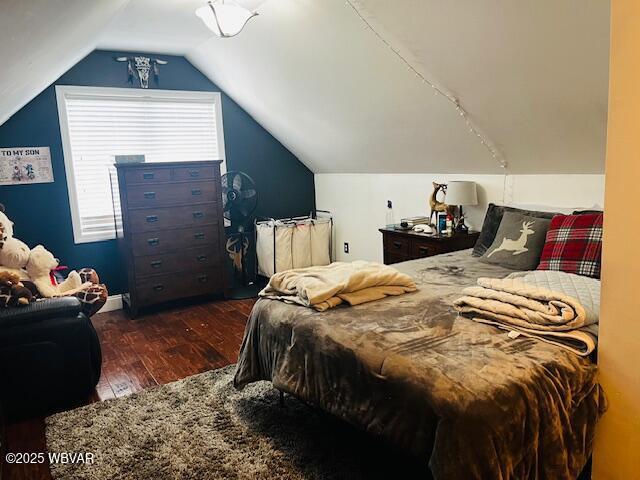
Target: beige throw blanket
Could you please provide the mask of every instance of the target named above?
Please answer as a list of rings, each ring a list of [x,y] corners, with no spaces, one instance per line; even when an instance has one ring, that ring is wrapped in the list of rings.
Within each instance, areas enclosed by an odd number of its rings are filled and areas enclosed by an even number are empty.
[[[324,266],[319,266],[283,271],[272,276],[267,286],[259,293],[260,297],[280,300],[313,308],[319,311],[324,311],[345,302],[351,305],[356,305],[380,299],[392,295],[399,295],[416,290],[416,286],[412,278],[391,267],[372,262],[360,261],[348,262],[337,262]]]
[[[505,279],[487,278],[479,278],[476,286],[465,288],[462,297],[454,301],[454,307],[461,313],[470,315],[477,321],[494,325],[500,328],[540,339],[563,347],[579,355],[588,355],[596,348],[600,281],[562,272],[550,272],[538,271],[512,274]]]

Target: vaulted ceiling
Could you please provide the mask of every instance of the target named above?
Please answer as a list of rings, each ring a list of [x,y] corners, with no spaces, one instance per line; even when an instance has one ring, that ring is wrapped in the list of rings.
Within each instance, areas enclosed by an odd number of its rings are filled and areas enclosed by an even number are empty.
[[[95,48],[97,42],[105,27],[126,4],[128,0],[0,0],[0,125],[19,109]]]
[[[4,70],[0,77],[0,123],[93,48],[101,48],[183,54],[315,172],[466,173],[495,173],[503,171],[466,125],[452,104],[442,96],[436,96],[391,50],[398,51],[418,72],[458,98],[480,130],[502,152],[510,173],[600,173],[604,168],[608,78],[609,2],[605,0],[470,0],[462,1],[408,0],[237,0],[260,13],[239,36],[225,40],[215,37],[193,13],[205,0],[56,0],[3,0],[0,4],[0,56]],[[368,29],[349,3],[375,28]]]

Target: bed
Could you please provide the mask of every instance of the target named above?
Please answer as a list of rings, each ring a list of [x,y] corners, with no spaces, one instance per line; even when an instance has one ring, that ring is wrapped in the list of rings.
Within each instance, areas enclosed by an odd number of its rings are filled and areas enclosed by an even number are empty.
[[[467,250],[394,265],[415,278],[419,291],[353,307],[339,307],[322,313],[278,301],[261,299],[255,304],[246,329],[235,376],[236,388],[258,380],[270,380],[276,388],[292,394],[425,460],[436,479],[576,478],[590,456],[596,423],[604,410],[604,396],[597,382],[595,363],[556,346],[528,338],[509,338],[504,331],[456,315],[451,305],[463,287],[473,285],[478,277],[504,277],[513,271],[481,262]]]

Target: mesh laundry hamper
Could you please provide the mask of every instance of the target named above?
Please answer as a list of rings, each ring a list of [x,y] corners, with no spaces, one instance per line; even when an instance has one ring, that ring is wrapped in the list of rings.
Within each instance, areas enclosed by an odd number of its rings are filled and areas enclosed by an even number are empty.
[[[259,275],[269,278],[275,273],[294,268],[302,268],[312,266],[331,264],[332,248],[332,218],[329,212],[317,210],[315,215],[283,219],[264,218],[256,219],[255,224],[257,264],[257,270]]]

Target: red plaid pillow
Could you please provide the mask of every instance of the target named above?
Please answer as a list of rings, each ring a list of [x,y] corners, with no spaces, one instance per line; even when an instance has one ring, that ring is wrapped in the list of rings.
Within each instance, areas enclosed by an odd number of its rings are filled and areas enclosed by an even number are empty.
[[[544,247],[542,252],[538,270],[557,270],[596,278],[600,278],[602,241],[603,213],[598,214],[560,215],[553,217],[548,230]]]

